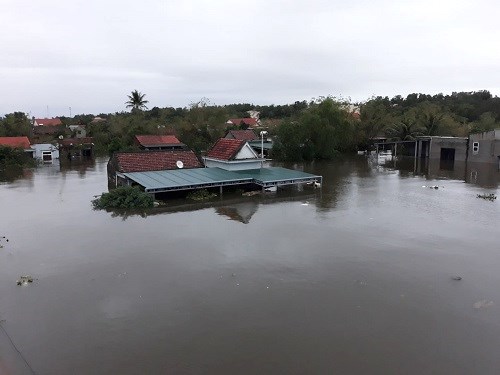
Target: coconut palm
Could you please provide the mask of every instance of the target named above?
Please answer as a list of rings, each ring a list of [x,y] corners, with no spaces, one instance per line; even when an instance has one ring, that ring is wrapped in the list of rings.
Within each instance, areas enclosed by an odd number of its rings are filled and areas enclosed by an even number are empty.
[[[400,120],[396,125],[388,129],[387,134],[392,140],[406,141],[415,140],[419,136],[423,135],[422,130],[417,123],[416,119],[405,117]]]
[[[135,90],[130,93],[132,94],[127,96],[129,100],[125,103],[127,108],[132,108],[132,110],[143,110],[147,109],[146,103],[147,105],[148,101],[144,99],[146,95],[137,91],[139,90]]]

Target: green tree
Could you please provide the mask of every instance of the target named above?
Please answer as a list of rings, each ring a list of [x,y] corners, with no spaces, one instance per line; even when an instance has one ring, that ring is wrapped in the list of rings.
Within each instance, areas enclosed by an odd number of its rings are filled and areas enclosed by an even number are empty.
[[[406,141],[410,141],[415,140],[417,136],[423,135],[422,128],[420,127],[414,111],[410,110],[401,117],[397,124],[393,126],[388,129],[387,134],[392,140]]]
[[[132,94],[127,96],[129,100],[125,103],[127,108],[131,108],[133,110],[132,111],[136,110],[142,111],[147,109],[146,103],[147,105],[148,101],[144,99],[146,95],[139,92],[137,91],[139,90],[135,90],[130,93]]]

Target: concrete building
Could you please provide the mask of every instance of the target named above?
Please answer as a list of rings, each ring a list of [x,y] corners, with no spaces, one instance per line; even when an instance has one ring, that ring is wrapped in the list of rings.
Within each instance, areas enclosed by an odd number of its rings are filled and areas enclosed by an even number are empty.
[[[500,129],[496,129],[491,131],[469,135],[469,144],[468,161],[473,162],[490,163],[497,164],[500,170]]]
[[[55,159],[59,159],[59,152],[58,148],[54,145],[49,143],[43,143],[39,144],[33,144],[31,147],[35,150],[34,155],[35,158],[44,162],[45,163],[50,163],[54,161]]]

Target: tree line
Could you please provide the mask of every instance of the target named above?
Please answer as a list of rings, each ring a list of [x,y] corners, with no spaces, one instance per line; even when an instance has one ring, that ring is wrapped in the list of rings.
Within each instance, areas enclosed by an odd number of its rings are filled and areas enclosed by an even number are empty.
[[[363,103],[354,103],[332,97],[328,97],[282,105],[256,105],[249,103],[214,105],[204,99],[184,107],[147,108],[145,95],[135,90],[127,98],[126,106],[132,110],[110,114],[98,114],[102,121],[94,121],[93,113],[60,118],[65,125],[80,124],[86,125],[87,135],[93,137],[98,152],[109,153],[134,149],[133,137],[138,134],[174,134],[184,143],[198,153],[205,151],[219,138],[236,127],[225,124],[229,118],[249,117],[247,111],[254,110],[259,111],[262,125],[274,139],[273,158],[285,160],[299,160],[330,159],[341,153],[367,149],[376,137],[385,137],[392,140],[413,140],[418,136],[429,135],[466,136],[471,133],[487,131],[500,127],[500,99],[487,91],[459,92],[448,95],[411,94],[405,97],[373,97]],[[31,123],[24,113],[16,112],[0,118],[0,136],[30,135]]]

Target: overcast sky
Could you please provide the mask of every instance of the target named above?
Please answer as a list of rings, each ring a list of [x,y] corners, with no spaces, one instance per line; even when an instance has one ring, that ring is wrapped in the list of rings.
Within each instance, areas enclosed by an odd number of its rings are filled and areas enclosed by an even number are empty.
[[[145,93],[151,107],[186,106],[204,97],[214,104],[249,102],[256,104],[281,104],[328,95],[348,97],[355,101],[363,101],[374,95],[391,96],[416,92],[432,93],[488,89],[495,95],[500,95],[500,4],[497,0],[414,0],[410,1],[360,0],[280,0],[229,1],[225,0],[135,0],[0,0],[0,86],[2,94],[0,114],[23,110],[38,118],[48,116],[69,115],[70,106],[73,114],[125,111],[126,95],[135,89]]]

